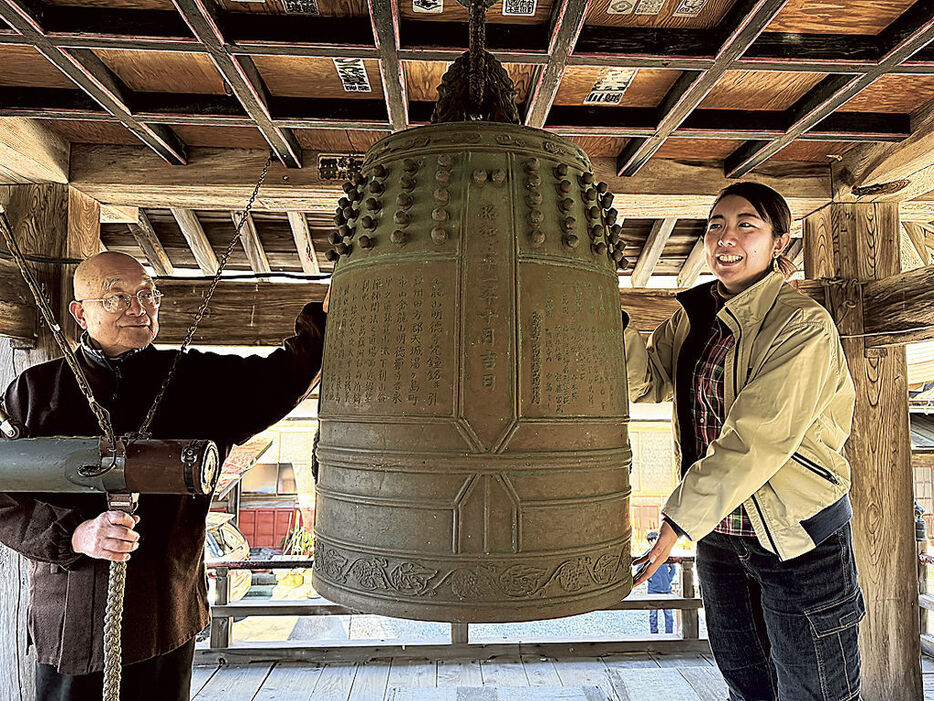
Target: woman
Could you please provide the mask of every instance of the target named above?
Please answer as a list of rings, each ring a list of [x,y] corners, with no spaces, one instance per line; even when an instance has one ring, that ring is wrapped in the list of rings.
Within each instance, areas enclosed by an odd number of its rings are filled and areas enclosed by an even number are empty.
[[[664,507],[659,539],[634,565],[642,564],[634,583],[645,581],[665,560],[680,535],[695,541],[711,649],[734,699],[797,701],[858,699],[860,682],[858,624],[865,613],[851,545],[850,468],[841,451],[850,431],[855,395],[836,328],[827,310],[786,284],[782,273],[794,268],[780,253],[789,242],[790,211],[783,198],[769,187],[741,182],[722,190],[711,211],[705,235],[706,261],[717,280],[678,294],[682,308],[655,330],[646,344],[624,316],[630,400],[656,403],[673,397],[676,452],[680,459],[681,480]]]

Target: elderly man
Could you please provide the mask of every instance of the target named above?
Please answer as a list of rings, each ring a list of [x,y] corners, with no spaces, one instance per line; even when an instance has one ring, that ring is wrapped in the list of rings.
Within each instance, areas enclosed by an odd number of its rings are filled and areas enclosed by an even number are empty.
[[[0,541],[31,559],[29,633],[37,653],[37,699],[100,699],[102,684],[102,629],[109,561],[128,560],[123,629],[123,699],[187,700],[195,636],[209,621],[203,550],[208,497],[141,495],[136,517],[107,509],[104,495],[0,494]],[[268,357],[241,357],[192,351],[183,358],[151,426],[156,438],[207,438],[216,441],[222,454],[285,416],[303,398],[320,368],[325,317],[321,305],[308,304],[297,319],[296,334]],[[130,256],[106,251],[83,262],[76,271],[70,311],[83,330],[78,354],[97,399],[110,411],[117,434],[138,430],[176,352],[154,349],[161,295],[142,267]],[[10,385],[4,400],[7,411],[29,437],[100,435],[99,427],[66,362],[60,359],[29,368]]]

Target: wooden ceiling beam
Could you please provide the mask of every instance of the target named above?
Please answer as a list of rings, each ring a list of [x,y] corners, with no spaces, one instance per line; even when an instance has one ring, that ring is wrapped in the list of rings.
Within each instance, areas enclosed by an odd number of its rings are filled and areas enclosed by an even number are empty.
[[[645,287],[655,268],[661,256],[665,246],[672,233],[677,222],[676,218],[658,219],[653,224],[651,230],[637,261],[631,275],[631,281],[633,288]]]
[[[148,124],[135,118],[127,102],[125,86],[92,51],[85,49],[60,49],[48,40],[42,27],[21,0],[0,0],[0,17],[30,42],[34,48],[82,90],[120,122],[139,139],[168,162],[177,165],[187,164],[186,146],[172,130],[162,125]]]
[[[304,212],[289,211],[287,215],[304,274],[320,274],[320,270],[312,236]]]
[[[617,173],[622,176],[631,176],[636,174],[662,145],[671,133],[689,116],[737,59],[742,56],[785,4],[786,0],[737,0],[720,23],[728,29],[720,39],[714,63],[709,69],[701,71],[685,71],[669,90],[659,107],[659,121],[655,133],[650,137],[630,140],[617,157]]]
[[[262,150],[193,148],[191,165],[183,169],[170,168],[139,147],[72,144],[70,169],[71,185],[101,202],[148,207],[233,210],[245,206],[268,154]],[[629,217],[656,218],[706,218],[716,194],[730,183],[717,165],[693,162],[652,161],[634,178],[621,178],[616,175],[614,158],[592,158],[596,178],[607,182],[615,197],[615,206]],[[324,180],[316,168],[289,170],[274,162],[258,195],[256,207],[270,211],[333,212],[341,193],[340,180]],[[813,211],[830,202],[829,170],[824,165],[768,164],[750,178],[780,190],[788,201],[796,218]],[[317,162],[318,152],[306,150],[304,157],[307,162]],[[929,213],[934,203],[927,203],[918,212]]]
[[[555,98],[567,65],[568,58],[572,54],[583,25],[590,0],[560,0],[553,5],[549,32],[550,38],[547,53],[549,57],[548,62],[537,69],[529,94],[524,121],[526,126],[540,128],[544,125]]]
[[[69,142],[61,136],[47,127],[45,123],[37,120],[21,118],[0,119],[0,184],[27,184],[47,182],[68,183]]]
[[[174,267],[150,221],[144,212],[139,211],[137,221],[127,225],[130,232],[140,248],[149,264],[153,268],[157,275],[164,276],[170,276],[174,274]]]
[[[865,339],[866,347],[878,347],[934,339],[934,265],[927,266],[867,283],[862,291],[863,332],[871,335]]]
[[[706,261],[705,255],[704,234],[701,234],[684,263],[677,277],[676,285],[680,288],[687,288],[693,286],[703,269]]]
[[[371,20],[373,33],[380,60],[379,65],[387,114],[393,130],[398,131],[408,128],[408,107],[405,77],[399,53],[399,9],[397,0],[366,0]]]
[[[240,230],[240,239],[251,268],[254,273],[262,274],[271,272],[271,268],[251,214],[238,211],[232,211],[231,215],[235,228],[240,222],[243,217],[243,224]]]
[[[924,228],[920,225],[914,222],[902,222],[902,226],[912,246],[920,258],[923,266],[931,263],[931,252],[927,245],[926,237]]]
[[[803,238],[799,237],[791,240],[785,252],[785,255],[795,266],[799,270],[803,269],[803,258],[804,254],[803,247]]]
[[[783,136],[767,141],[750,141],[740,147],[724,161],[725,174],[732,178],[743,177],[764,161],[778,152],[888,72],[891,68],[904,62],[934,39],[934,0],[919,0],[876,37],[882,49],[878,65],[865,73],[857,76],[829,75],[813,88],[790,109],[797,117]]]
[[[139,221],[140,211],[138,207],[125,205],[100,205],[100,224],[133,224]]]
[[[171,212],[177,223],[201,271],[205,275],[214,276],[219,266],[216,255],[204,232],[195,212],[190,209],[175,207],[170,207]]]
[[[198,40],[207,47],[213,63],[223,78],[283,165],[290,168],[301,168],[301,149],[291,129],[279,127],[273,123],[270,112],[268,91],[251,58],[247,56],[234,56],[227,49],[225,40],[219,28],[217,16],[209,0],[173,0],[174,5]]]

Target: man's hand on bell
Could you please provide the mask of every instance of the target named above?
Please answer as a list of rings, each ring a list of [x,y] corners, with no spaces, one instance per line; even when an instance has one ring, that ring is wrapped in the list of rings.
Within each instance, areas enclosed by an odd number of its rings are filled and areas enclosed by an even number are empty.
[[[131,553],[138,548],[139,535],[134,529],[139,520],[139,516],[132,516],[120,511],[106,511],[94,519],[85,521],[78,526],[72,536],[71,543],[74,551],[96,559],[103,559],[119,562],[128,560]]]

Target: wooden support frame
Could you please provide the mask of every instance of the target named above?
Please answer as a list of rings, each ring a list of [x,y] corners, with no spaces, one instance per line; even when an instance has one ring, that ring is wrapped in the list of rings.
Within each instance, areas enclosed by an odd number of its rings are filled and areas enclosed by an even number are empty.
[[[701,71],[685,71],[668,92],[659,109],[660,119],[654,136],[642,139],[632,139],[617,157],[617,173],[622,176],[634,176],[661,146],[668,137],[691,113],[732,65],[753,43],[784,5],[786,0],[737,0],[721,23],[727,30],[711,67]]]
[[[213,276],[216,272],[219,266],[218,260],[212,246],[208,240],[194,211],[185,208],[171,207],[170,210],[178,225],[200,269],[203,274]]]
[[[243,217],[243,224],[240,230],[240,239],[253,272],[260,274],[271,272],[269,262],[257,232],[252,214],[235,211],[230,213],[235,227]]]
[[[104,107],[108,112],[145,144],[168,162],[177,165],[187,164],[187,148],[174,132],[162,125],[151,125],[139,120],[133,115],[126,98],[126,88],[92,51],[85,49],[61,49],[47,39],[40,24],[20,0],[0,0],[0,17],[30,42],[32,46],[94,100]]]
[[[128,224],[128,228],[151,266],[158,276],[170,276],[174,274],[174,267],[148,217],[144,212],[140,211],[136,223]]]
[[[693,286],[701,272],[706,261],[705,238],[703,233],[694,245],[678,275],[676,284],[678,288],[687,288]]]
[[[653,272],[661,256],[665,246],[672,233],[677,222],[674,218],[655,220],[634,268],[631,277],[631,283],[634,288],[640,288],[645,286]]]
[[[36,119],[12,118],[0,121],[0,184],[28,184],[44,182],[67,183],[68,177],[69,142]]]
[[[304,274],[321,274],[314,244],[304,212],[289,211],[287,215]]]
[[[367,0],[368,7],[373,29],[373,34],[380,59],[379,63],[387,114],[393,131],[399,131],[408,127],[408,104],[405,77],[399,52],[399,14],[398,0]]]
[[[908,59],[934,39],[934,2],[930,0],[920,0],[879,34],[879,45],[884,47],[877,66],[856,77],[833,75],[828,76],[798,101],[792,110],[798,117],[784,135],[769,141],[750,141],[739,148],[725,160],[724,167],[728,177],[741,177],[789,144],[890,70]]]
[[[931,251],[926,242],[925,230],[921,225],[914,222],[902,222],[903,229],[913,248],[920,258],[923,265],[928,265],[932,262],[931,257]]]
[[[289,129],[276,126],[271,119],[268,91],[251,58],[247,56],[233,56],[226,49],[225,40],[219,28],[216,14],[206,0],[173,0],[174,5],[199,41],[206,46],[214,64],[243,107],[283,165],[290,168],[302,167],[301,149],[294,135]]]
[[[528,126],[540,128],[545,124],[559,87],[570,56],[573,52],[578,37],[582,29],[590,0],[560,0],[553,5],[549,34],[550,38],[547,53],[548,61],[538,69],[529,94],[524,122]]]

